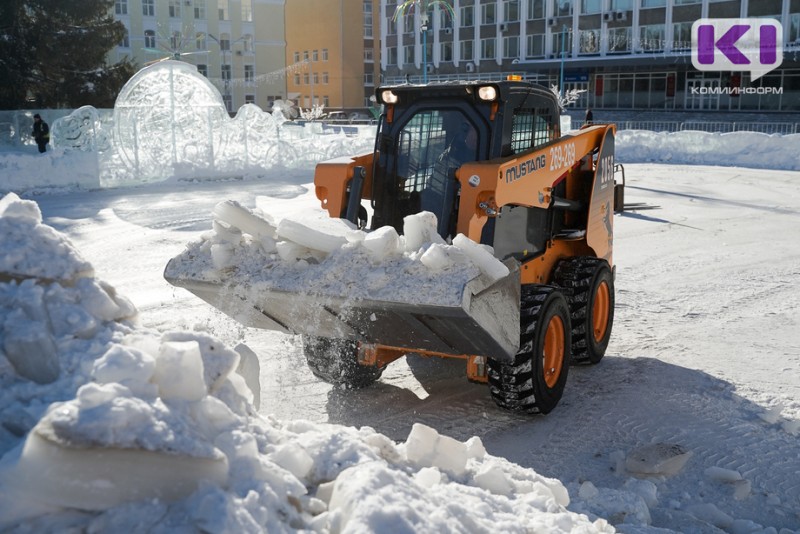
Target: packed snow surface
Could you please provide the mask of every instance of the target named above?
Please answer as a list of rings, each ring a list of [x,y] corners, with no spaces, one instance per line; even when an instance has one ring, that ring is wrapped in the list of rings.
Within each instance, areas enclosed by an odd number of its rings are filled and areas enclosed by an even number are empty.
[[[635,163],[617,146],[627,177],[626,201],[640,205],[615,220],[616,316],[609,352],[598,366],[572,368],[563,399],[555,411],[543,418],[520,417],[494,407],[485,386],[466,383],[462,362],[407,357],[390,365],[379,382],[362,391],[342,391],[314,379],[303,361],[302,344],[297,337],[241,327],[200,300],[168,284],[161,275],[169,258],[218,231],[210,215],[225,198],[280,221],[319,209],[310,181],[314,168],[281,168],[224,182],[199,173],[186,180],[129,189],[90,191],[75,178],[93,173],[92,161],[55,150],[44,155],[0,154],[1,186],[29,197],[45,183],[53,194],[35,196],[36,203],[6,196],[3,205],[0,257],[16,266],[0,278],[0,530],[15,532],[115,531],[170,532],[184,528],[213,532],[350,531],[587,532],[615,530],[627,533],[787,533],[800,531],[800,399],[800,293],[797,172],[763,170],[796,155],[790,136],[770,137],[768,143],[782,144],[786,153],[753,150],[742,140],[740,167],[707,167]],[[649,148],[652,161],[676,161],[665,142]],[[381,258],[394,238],[376,233],[369,246]],[[727,165],[729,161],[708,151],[705,163]],[[687,140],[673,155],[703,148]]]

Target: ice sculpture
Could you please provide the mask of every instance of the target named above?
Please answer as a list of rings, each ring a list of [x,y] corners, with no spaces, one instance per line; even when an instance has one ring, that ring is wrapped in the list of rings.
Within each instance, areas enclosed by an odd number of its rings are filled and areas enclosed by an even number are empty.
[[[98,110],[91,106],[84,106],[77,109],[65,117],[60,118],[54,121],[51,130],[54,147],[64,148],[85,151],[103,151],[110,148],[110,133],[101,120]]]
[[[215,145],[221,145],[227,138],[222,129],[228,116],[220,94],[216,88],[190,64],[172,60],[166,60],[146,67],[134,75],[123,87],[115,103],[114,118],[115,143],[122,160],[138,175],[145,175],[154,179],[166,178],[174,174],[176,166],[184,164],[194,168],[204,168],[213,169],[215,165]]]

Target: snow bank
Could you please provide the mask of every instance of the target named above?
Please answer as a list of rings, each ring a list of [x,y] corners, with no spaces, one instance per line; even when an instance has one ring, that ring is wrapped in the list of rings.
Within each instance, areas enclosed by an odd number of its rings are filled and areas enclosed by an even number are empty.
[[[775,134],[771,135],[751,132],[709,133],[700,131],[662,132],[654,132],[638,130],[625,130],[617,132],[616,145],[616,160],[622,163],[639,163],[650,162],[682,164],[736,166],[767,169],[786,170],[800,170],[800,153],[797,149],[800,144],[800,134],[786,135]]]
[[[27,279],[0,279],[0,492],[0,530],[118,532],[162,532],[178,528],[209,532],[459,531],[464,532],[614,532],[608,522],[568,511],[569,494],[560,482],[488,454],[478,438],[460,442],[417,424],[406,442],[398,444],[371,429],[263,418],[254,411],[252,393],[239,373],[240,355],[209,335],[187,332],[160,333],[136,327],[134,308],[109,285],[88,275],[75,279],[72,274],[91,271],[62,235],[50,229],[52,239],[35,239],[42,219],[35,204],[6,196],[0,218],[8,232],[0,233],[0,257],[23,245],[31,264],[51,262],[64,268],[65,274],[29,272]],[[43,329],[50,340],[58,375],[44,386],[18,372],[8,348],[16,330]]]
[[[490,248],[475,243],[460,234],[449,246],[436,232],[436,216],[428,211],[409,216],[404,219],[404,235],[400,236],[392,227],[384,227],[368,233],[341,219],[331,219],[321,210],[315,213],[285,218],[275,225],[273,217],[226,200],[215,207],[213,229],[170,262],[165,273],[170,278],[199,280],[247,287],[250,294],[267,288],[296,293],[436,305],[460,306],[465,283],[483,273],[491,282],[509,274],[508,268],[493,256]]]

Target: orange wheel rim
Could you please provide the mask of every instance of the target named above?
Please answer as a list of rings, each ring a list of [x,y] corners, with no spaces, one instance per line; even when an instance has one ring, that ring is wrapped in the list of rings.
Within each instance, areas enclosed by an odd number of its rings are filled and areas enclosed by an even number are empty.
[[[596,342],[601,342],[605,336],[608,328],[610,311],[610,289],[607,282],[603,281],[597,288],[594,301],[592,316],[593,335]]]
[[[546,385],[551,388],[555,386],[559,379],[563,365],[565,349],[565,338],[563,322],[559,316],[553,316],[548,324],[547,329],[545,334],[543,356],[544,378]]]

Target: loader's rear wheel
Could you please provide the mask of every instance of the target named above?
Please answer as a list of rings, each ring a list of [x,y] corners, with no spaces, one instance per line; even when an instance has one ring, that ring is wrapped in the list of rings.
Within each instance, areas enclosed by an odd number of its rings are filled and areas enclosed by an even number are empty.
[[[313,374],[324,381],[334,385],[355,389],[366,387],[376,381],[381,375],[383,371],[382,367],[359,365],[358,360],[358,347],[357,342],[350,340],[303,336],[304,351],[308,365]]]
[[[603,358],[609,342],[614,318],[615,299],[613,277],[608,264],[605,260],[591,257],[581,257],[562,261],[556,268],[554,275],[554,283],[572,292],[568,298],[572,323],[572,363],[581,364],[596,364]]]
[[[517,412],[547,414],[557,405],[563,393],[569,368],[570,352],[569,334],[570,330],[570,315],[567,301],[560,291],[551,286],[523,286],[520,311],[521,325],[520,349],[511,363],[502,363],[489,358],[489,384],[492,397],[499,406]]]

